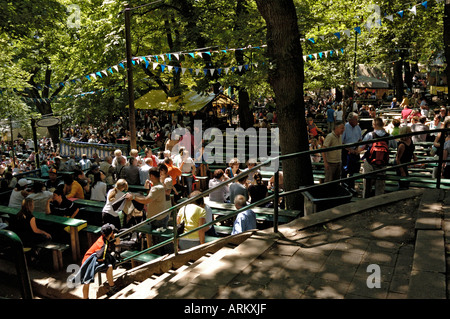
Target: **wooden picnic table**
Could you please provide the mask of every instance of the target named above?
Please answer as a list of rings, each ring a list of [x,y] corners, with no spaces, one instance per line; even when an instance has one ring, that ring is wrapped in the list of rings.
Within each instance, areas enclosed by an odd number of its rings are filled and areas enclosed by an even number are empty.
[[[211,201],[205,197],[204,200],[205,204],[207,205],[217,212],[221,210],[224,211],[235,211],[236,209],[235,205],[230,203],[222,203]],[[279,209],[278,213],[279,217],[283,216],[291,219],[292,220],[296,218],[301,212],[297,210],[289,210]],[[272,208],[258,207],[254,207],[250,209],[252,209],[256,214],[274,216],[274,209]]]
[[[44,212],[33,212],[33,216],[38,220],[44,221],[64,226],[69,227],[70,231],[70,235],[72,254],[73,261],[76,262],[80,260],[81,256],[80,250],[79,233],[77,232],[87,226],[87,221],[79,219],[71,218],[49,214],[47,214]],[[6,206],[0,205],[0,213],[7,214],[11,216],[16,216],[20,210],[19,208],[13,208]]]

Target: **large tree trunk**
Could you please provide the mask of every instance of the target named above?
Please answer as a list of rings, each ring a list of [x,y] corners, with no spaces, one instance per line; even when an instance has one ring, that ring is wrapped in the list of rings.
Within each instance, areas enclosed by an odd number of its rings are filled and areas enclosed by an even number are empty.
[[[394,67],[394,79],[395,97],[396,97],[399,104],[402,100],[404,92],[403,82],[403,78],[402,65],[403,65],[402,60],[400,60],[395,62]]]
[[[447,79],[447,85],[450,93],[450,38],[450,0],[446,0],[445,2],[444,17],[444,35],[443,33],[444,41],[444,52],[446,63],[446,67],[445,72]]]
[[[303,95],[304,72],[303,65],[302,51],[295,7],[292,0],[256,0],[258,9],[267,23],[267,53],[272,68],[269,74],[269,81],[275,93],[276,110],[278,117],[280,146],[282,155],[309,150],[305,117],[305,109]],[[285,190],[294,190],[303,185],[310,185],[314,184],[311,161],[309,155],[302,157],[282,161],[284,184]],[[287,206],[291,209],[303,209],[303,196],[296,195],[287,198]]]

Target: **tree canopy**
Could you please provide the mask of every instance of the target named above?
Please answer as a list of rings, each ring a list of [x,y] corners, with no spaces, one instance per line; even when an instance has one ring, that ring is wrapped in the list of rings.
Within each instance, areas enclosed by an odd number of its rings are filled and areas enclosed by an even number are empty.
[[[127,97],[125,64],[124,6],[122,2],[109,0],[57,0],[45,1],[15,0],[0,3],[0,81],[1,118],[12,116],[17,120],[47,114],[62,115],[73,123],[89,122],[95,124],[126,113]],[[251,100],[274,95],[268,81],[268,75],[273,63],[284,63],[282,59],[268,63],[266,48],[266,25],[254,1],[206,0],[164,0],[160,1],[130,1],[129,6],[133,8],[131,26],[133,65],[136,98],[152,90],[163,90],[169,96],[176,96],[190,91],[207,92],[213,87],[245,89]],[[304,70],[304,90],[348,86],[353,78],[356,34],[356,63],[379,67],[387,74],[393,74],[393,63],[400,60],[414,66],[421,64],[426,69],[443,50],[443,3],[437,0],[425,1],[413,6],[410,2],[398,0],[355,1],[345,0],[294,0],[299,28],[305,65]]]

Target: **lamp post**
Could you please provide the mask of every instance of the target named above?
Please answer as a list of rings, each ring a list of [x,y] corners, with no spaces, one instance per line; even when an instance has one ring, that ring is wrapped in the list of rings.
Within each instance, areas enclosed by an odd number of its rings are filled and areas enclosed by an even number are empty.
[[[128,86],[129,116],[130,143],[130,149],[137,149],[136,138],[136,125],[135,118],[134,95],[134,91],[133,74],[132,67],[131,44],[130,21],[130,9],[128,4],[125,4],[125,11],[124,9],[125,17],[125,25],[126,47],[127,70]]]
[[[129,4],[125,4],[125,8],[122,12],[124,13],[125,17],[125,27],[126,49],[127,72],[128,88],[129,116],[130,143],[130,149],[137,149],[136,134],[135,107],[134,104],[134,89],[132,65],[131,39],[131,20],[130,16],[132,10],[138,9],[155,3],[161,2],[163,0],[158,0],[153,2],[138,6],[130,9]]]

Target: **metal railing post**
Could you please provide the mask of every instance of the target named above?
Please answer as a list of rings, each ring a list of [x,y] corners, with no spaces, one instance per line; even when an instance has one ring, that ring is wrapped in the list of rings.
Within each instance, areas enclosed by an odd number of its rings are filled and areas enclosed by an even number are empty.
[[[273,219],[274,225],[274,232],[277,233],[278,231],[278,213],[279,193],[279,168],[277,168],[277,169],[274,176],[274,221]]]
[[[442,172],[443,156],[443,151],[445,140],[445,136],[444,132],[441,132],[440,135],[439,143],[439,147],[437,150],[437,154],[439,158],[438,163],[436,181],[436,189],[440,189],[441,179]]]
[[[179,252],[178,249],[178,237],[177,218],[177,212],[176,210],[172,210],[172,214],[173,230],[173,240],[174,252],[175,256],[177,256]]]

